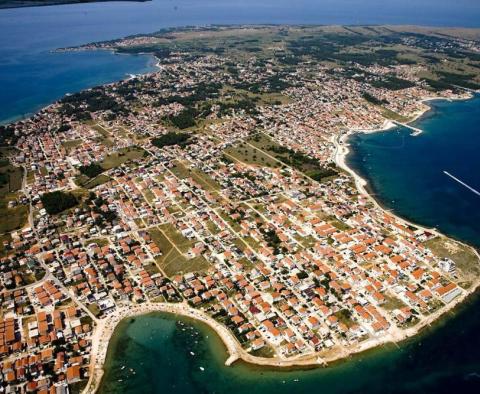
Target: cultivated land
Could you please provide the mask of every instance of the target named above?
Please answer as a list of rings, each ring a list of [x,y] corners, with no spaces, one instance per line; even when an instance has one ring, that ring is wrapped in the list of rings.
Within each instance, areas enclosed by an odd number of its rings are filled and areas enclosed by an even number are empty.
[[[479,257],[473,248],[408,222],[382,210],[364,189],[364,182],[345,165],[346,137],[357,130],[373,131],[416,118],[429,109],[425,102],[432,98],[466,99],[480,84],[480,31],[382,26],[236,26],[163,30],[157,33],[62,50],[111,49],[125,53],[152,52],[158,59],[158,72],[72,94],[24,121],[1,127],[0,143],[7,148],[0,164],[2,231],[2,302],[0,340],[3,383],[35,390],[89,383],[84,392],[95,392],[100,380],[109,338],[119,320],[132,314],[160,311],[184,314],[204,321],[220,334],[229,351],[228,365],[239,359],[270,366],[321,365],[379,345],[409,337],[459,303],[479,285]]]

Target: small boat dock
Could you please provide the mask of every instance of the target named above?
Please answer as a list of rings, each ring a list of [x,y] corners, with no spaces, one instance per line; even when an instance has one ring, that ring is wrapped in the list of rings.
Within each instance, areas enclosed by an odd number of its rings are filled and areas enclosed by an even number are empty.
[[[402,123],[397,121],[393,121],[396,125],[411,129],[414,132],[410,135],[412,136],[416,136],[422,133],[424,131],[420,129],[407,124]]]

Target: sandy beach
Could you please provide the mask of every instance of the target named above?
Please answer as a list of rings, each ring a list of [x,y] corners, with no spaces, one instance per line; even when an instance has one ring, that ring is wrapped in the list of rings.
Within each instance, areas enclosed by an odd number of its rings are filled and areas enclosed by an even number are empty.
[[[436,321],[443,315],[450,311],[460,304],[480,286],[480,278],[472,286],[469,290],[464,292],[451,303],[434,313],[421,319],[415,326],[407,329],[394,328],[390,333],[375,337],[348,348],[344,347],[335,350],[331,354],[321,357],[318,353],[292,357],[287,359],[273,358],[264,358],[253,356],[243,349],[235,337],[228,329],[201,310],[194,309],[185,303],[172,304],[166,303],[147,303],[119,308],[107,318],[99,321],[92,338],[91,360],[89,372],[89,379],[83,393],[88,394],[97,392],[104,373],[104,365],[110,340],[118,324],[124,319],[155,312],[169,313],[198,320],[209,326],[221,339],[226,348],[228,355],[225,365],[229,366],[238,360],[257,365],[280,368],[299,367],[325,367],[330,364],[385,344],[400,342],[416,335],[423,329]],[[480,255],[476,252],[477,256],[480,262]]]
[[[224,365],[232,365],[235,361],[239,360],[256,365],[281,368],[298,367],[325,367],[330,364],[385,344],[396,343],[416,335],[424,328],[429,326],[443,315],[461,303],[480,286],[480,279],[470,289],[445,307],[423,319],[415,326],[404,330],[397,328],[391,333],[367,340],[349,348],[336,349],[333,354],[321,357],[317,354],[299,356],[286,359],[272,358],[264,358],[253,356],[243,349],[235,337],[222,325],[202,311],[192,308],[185,303],[174,304],[162,303],[146,303],[133,306],[119,308],[107,318],[100,321],[96,327],[92,340],[91,362],[89,372],[89,379],[83,393],[88,394],[97,392],[104,373],[104,365],[111,336],[119,323],[124,319],[155,312],[169,313],[181,316],[185,316],[202,322],[212,328],[221,339],[225,346],[229,356]]]

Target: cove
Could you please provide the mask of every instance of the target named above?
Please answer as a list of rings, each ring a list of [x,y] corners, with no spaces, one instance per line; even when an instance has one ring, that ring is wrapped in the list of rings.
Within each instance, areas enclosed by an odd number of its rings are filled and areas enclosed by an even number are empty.
[[[105,374],[99,390],[99,394],[116,393],[198,393],[261,394],[322,393],[336,394],[357,393],[475,393],[480,386],[480,366],[476,351],[480,346],[480,338],[477,334],[480,327],[480,314],[472,313],[479,305],[479,298],[474,296],[458,309],[454,317],[447,317],[417,336],[396,346],[390,345],[367,352],[325,368],[282,370],[270,369],[239,363],[229,367],[224,366],[227,355],[219,337],[209,328],[199,323],[170,314],[156,313],[122,321],[115,331],[110,344],[105,367]]]

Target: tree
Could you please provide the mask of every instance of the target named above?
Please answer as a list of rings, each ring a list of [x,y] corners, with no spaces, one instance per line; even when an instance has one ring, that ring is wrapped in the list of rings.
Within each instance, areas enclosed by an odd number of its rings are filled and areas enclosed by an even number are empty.
[[[171,132],[166,134],[152,139],[152,144],[157,147],[160,148],[167,146],[178,145],[183,146],[187,145],[190,138],[190,134]]]
[[[43,206],[49,214],[57,214],[76,205],[78,202],[76,197],[71,193],[67,193],[60,191],[54,191],[56,192],[46,193],[42,195],[41,199]]]
[[[88,165],[79,167],[79,171],[90,178],[94,178],[102,173],[104,170],[99,164],[95,163],[91,163]]]

